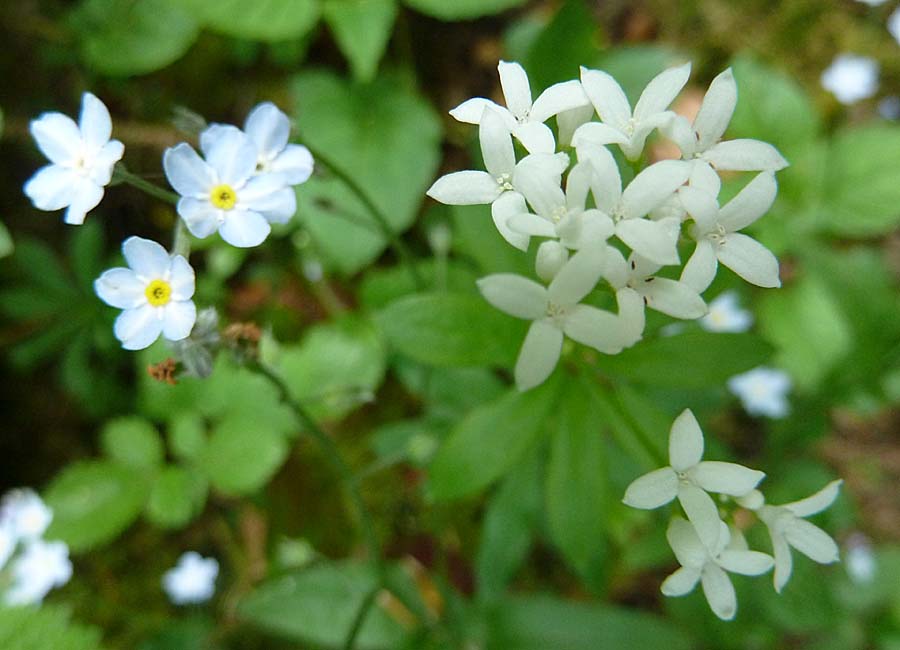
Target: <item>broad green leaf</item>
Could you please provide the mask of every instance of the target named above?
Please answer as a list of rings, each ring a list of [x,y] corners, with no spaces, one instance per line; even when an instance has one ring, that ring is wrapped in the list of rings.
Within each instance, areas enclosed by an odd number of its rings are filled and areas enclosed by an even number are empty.
[[[596,363],[602,372],[636,381],[654,385],[681,388],[705,388],[722,386],[728,378],[768,362],[773,348],[760,338],[750,334],[713,333],[695,331],[641,342],[617,355],[602,358]]]
[[[165,452],[163,444],[155,426],[147,420],[137,416],[117,418],[108,422],[104,427],[101,433],[101,446],[107,457],[125,466],[140,470],[154,470],[162,463]]]
[[[324,0],[323,9],[323,18],[330,28],[340,49],[348,60],[355,76],[358,80],[367,82],[373,79],[391,34],[395,16],[397,11],[397,0]]]
[[[429,469],[429,486],[431,495],[436,499],[447,500],[467,496],[477,492],[510,470],[535,441],[543,428],[544,420],[552,407],[557,391],[555,382],[551,380],[537,388],[523,394],[513,389],[498,399],[475,408],[454,428],[439,450]]]
[[[47,533],[47,538],[64,540],[75,553],[89,550],[112,541],[138,517],[147,497],[149,487],[141,473],[110,461],[81,461],[69,466],[51,482],[44,495],[45,500],[54,513],[53,521]]]
[[[433,181],[440,157],[441,125],[430,105],[399,74],[383,74],[370,84],[351,84],[330,73],[316,71],[297,75],[293,86],[297,109],[296,118],[301,137],[315,150],[326,153],[331,161],[353,179],[382,212],[394,232],[402,232],[412,224],[427,189]],[[327,167],[319,160],[318,167],[326,172],[326,179],[314,179],[298,188],[298,212],[328,266],[346,274],[352,274],[375,260],[388,245],[378,225],[359,200],[338,178],[327,174]]]
[[[578,78],[579,74],[579,66],[591,66],[597,56],[599,42],[598,33],[599,28],[584,0],[566,0],[529,49],[527,60],[524,63],[529,75],[532,90],[536,98],[540,89],[548,87],[552,84]]]
[[[400,297],[417,292],[417,288],[406,264],[387,267],[375,267],[367,270],[359,287],[358,296],[362,305],[369,309],[376,310],[384,307]],[[427,288],[437,291],[476,292],[477,274],[469,267],[451,260],[443,267],[435,260],[427,260],[416,264]]]
[[[409,295],[393,302],[377,314],[376,320],[390,343],[398,351],[419,362],[439,366],[511,365],[525,334],[524,323],[510,318],[492,307],[479,296],[473,294],[447,293],[440,292]]]
[[[299,38],[311,30],[318,20],[320,12],[318,0],[188,0],[183,4],[190,9],[201,23],[209,28],[226,35],[244,39],[266,41],[276,41]]]
[[[453,235],[451,242],[452,249],[459,257],[473,261],[482,275],[495,272],[518,273],[529,276],[533,275],[533,266],[530,255],[524,255],[506,242],[498,232],[492,220],[490,206],[450,206],[449,211]]]
[[[611,48],[599,54],[595,66],[593,62],[587,67],[595,67],[604,71],[613,76],[622,87],[633,107],[646,86],[654,77],[667,68],[686,61],[689,57],[681,56],[671,49],[655,45],[637,45]]]
[[[349,562],[337,563],[323,562],[302,571],[291,573],[265,582],[241,601],[237,612],[240,618],[282,638],[332,648],[341,647],[363,602],[377,583],[374,568],[364,564]],[[381,605],[377,598],[368,614],[356,639],[355,647],[361,650],[390,650],[399,647],[404,636],[402,627]]]
[[[71,615],[67,609],[43,603],[40,607],[0,607],[0,646],[5,650],[101,650],[101,635],[99,629],[71,621]]]
[[[154,482],[146,508],[146,516],[155,525],[165,528],[178,528],[185,525],[201,510],[206,498],[206,483],[203,478],[179,466],[169,466],[161,471]]]
[[[197,458],[205,446],[206,442],[206,424],[202,418],[191,412],[177,413],[169,422],[168,429],[168,440],[171,451],[178,458],[184,460],[192,460]]]
[[[124,2],[117,0],[84,0],[76,10],[72,18],[83,58],[90,67],[103,74],[125,76],[145,74],[167,66],[185,54],[198,35],[198,25],[193,15],[177,0],[131,0]]]
[[[265,485],[282,464],[288,454],[288,444],[284,436],[250,416],[231,416],[220,421],[213,429],[206,446],[198,459],[198,466],[205,473],[213,487],[226,494],[236,495],[253,493]]]
[[[498,13],[524,4],[526,0],[404,0],[407,5],[416,10],[446,21],[465,20]]]

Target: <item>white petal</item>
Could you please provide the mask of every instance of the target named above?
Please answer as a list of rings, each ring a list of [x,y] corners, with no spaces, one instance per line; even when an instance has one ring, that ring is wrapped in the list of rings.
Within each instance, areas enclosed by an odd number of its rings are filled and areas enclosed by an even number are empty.
[[[70,166],[77,162],[82,152],[82,143],[80,130],[74,121],[69,117],[61,113],[55,112],[51,113],[45,113],[30,123],[30,131],[42,153],[53,163]]]
[[[574,305],[579,302],[596,286],[603,272],[605,265],[605,248],[585,248],[577,252],[562,268],[548,287],[548,296],[550,301],[560,305]]]
[[[694,129],[698,136],[698,151],[705,151],[719,140],[724,133],[733,114],[737,99],[737,87],[730,67],[713,79],[705,96],[699,111],[694,121]]]
[[[172,300],[179,301],[189,300],[193,296],[195,289],[195,275],[193,269],[184,257],[180,255],[175,255],[172,259],[170,270],[169,279],[172,291],[171,296]]]
[[[621,87],[612,76],[605,72],[581,67],[581,80],[583,88],[603,121],[623,132],[632,116],[630,105]]]
[[[623,144],[628,142],[629,138],[627,134],[617,128],[605,123],[591,122],[587,122],[579,127],[574,133],[572,137],[572,143],[575,148],[580,150],[582,148],[589,145],[600,146],[611,144]]]
[[[647,306],[661,312],[677,318],[688,319],[695,319],[704,316],[707,312],[706,304],[697,292],[687,284],[666,278],[655,277],[640,284],[640,293],[647,299]]]
[[[785,527],[784,534],[788,543],[800,552],[818,563],[826,564],[839,561],[839,551],[836,543],[826,532],[808,521],[798,518]]]
[[[534,281],[519,275],[505,273],[489,275],[478,280],[477,285],[482,295],[490,304],[504,312],[518,318],[533,320],[543,318],[546,312],[547,304],[547,289]]]
[[[770,570],[774,565],[774,560],[770,555],[756,551],[742,550],[725,550],[718,556],[717,561],[720,566],[729,572],[752,576],[763,574]]]
[[[174,147],[166,149],[163,156],[163,166],[168,182],[180,195],[196,198],[208,199],[209,193],[216,182],[215,172],[197,153],[188,143],[180,143]]]
[[[689,62],[679,66],[670,68],[657,75],[647,86],[635,106],[634,116],[637,121],[643,121],[656,114],[665,111],[682,89],[690,76],[691,64]]]
[[[670,502],[677,496],[678,478],[674,470],[670,467],[665,467],[653,471],[640,477],[632,482],[627,488],[622,502],[633,508],[646,509],[655,509]]]
[[[64,217],[65,223],[79,225],[83,223],[87,213],[99,204],[104,194],[103,188],[99,186],[88,178],[83,177],[79,177],[70,189],[69,206]]]
[[[611,313],[589,305],[576,305],[567,316],[564,322],[563,331],[569,338],[607,354],[618,354],[626,344],[626,335],[623,331],[623,326],[618,317]]]
[[[660,129],[664,136],[671,140],[677,145],[685,160],[692,159],[697,148],[697,137],[694,129],[690,122],[684,117],[676,114],[673,118],[660,127]]]
[[[166,339],[174,341],[181,340],[188,337],[196,321],[196,308],[194,302],[189,301],[172,301],[164,307],[163,325],[162,334]]]
[[[691,165],[682,161],[666,160],[653,164],[638,174],[624,190],[621,201],[623,214],[627,218],[636,218],[644,216],[668,198],[682,185],[686,182],[692,169]]]
[[[566,208],[566,198],[560,186],[559,177],[555,175],[554,170],[546,164],[547,157],[530,158],[523,161],[516,167],[513,180],[513,184],[518,191],[525,196],[532,208],[540,215],[548,220],[557,219]]]
[[[216,232],[220,225],[219,218],[222,212],[213,206],[208,200],[186,197],[179,200],[176,208],[178,213],[182,218],[191,234],[202,239]]]
[[[557,230],[563,243],[571,249],[576,250],[587,247],[602,247],[608,238],[614,234],[615,227],[611,219],[604,213],[599,210],[591,209],[573,217],[571,220],[573,228],[569,230],[559,227]]]
[[[527,212],[527,207],[523,196],[517,192],[508,191],[504,193],[491,204],[492,219],[498,231],[506,241],[519,250],[526,251],[530,241],[530,236],[512,230],[508,224],[509,218],[514,215]]]
[[[232,245],[241,248],[253,247],[262,243],[267,237],[271,230],[270,225],[262,215],[256,212],[245,210],[233,209],[224,213],[224,221],[219,228],[219,233],[223,240]]]
[[[760,243],[748,236],[738,233],[730,233],[725,241],[719,245],[717,252],[718,260],[748,282],[761,287],[773,288],[781,286],[778,261],[772,253]]]
[[[718,262],[715,250],[710,241],[705,238],[697,242],[694,252],[683,269],[680,280],[700,293],[706,290],[715,278]]]
[[[449,173],[438,179],[425,194],[442,203],[452,205],[467,205],[490,204],[499,197],[503,190],[494,178],[486,172],[470,170]]]
[[[506,62],[501,60],[498,65],[500,81],[507,107],[512,114],[518,118],[527,116],[532,106],[532,96],[528,78],[526,73],[520,64],[513,62]]]
[[[314,161],[311,153],[307,147],[289,143],[285,148],[269,165],[269,171],[282,174],[287,184],[294,185],[306,182],[314,171]]]
[[[702,573],[697,569],[682,567],[667,577],[661,585],[660,589],[663,594],[670,597],[675,597],[685,595],[693,590],[699,581]]]
[[[199,134],[199,147],[201,152],[204,156],[208,156],[209,152],[225,131],[235,128],[233,125],[218,123],[211,123]]]
[[[71,189],[79,178],[76,172],[66,167],[54,164],[50,164],[41,168],[26,183],[23,189],[36,208],[41,210],[52,211],[61,209],[69,205]]]
[[[550,282],[566,262],[568,259],[568,251],[566,247],[555,241],[544,241],[538,248],[535,260],[535,267],[537,275],[545,282]]]
[[[252,177],[239,192],[237,208],[258,212],[272,223],[285,223],[296,213],[296,195],[293,188],[284,186],[282,177],[277,174],[264,174]]]
[[[90,93],[84,93],[79,121],[79,127],[82,138],[88,151],[95,152],[100,150],[110,139],[112,131],[112,123],[107,107],[97,97]]]
[[[513,135],[518,139],[529,153],[544,153],[551,154],[555,152],[556,146],[555,140],[551,129],[545,124],[538,122],[526,122],[515,127],[512,131]]]
[[[492,177],[497,178],[502,174],[512,174],[516,164],[514,148],[511,136],[500,114],[490,108],[486,108],[480,123],[479,134],[481,149],[484,161],[485,167]]]
[[[669,442],[669,457],[671,465],[676,471],[686,471],[700,462],[703,454],[704,444],[703,434],[698,422],[690,409],[685,409],[674,421],[671,428]]]
[[[757,140],[747,139],[738,139],[718,143],[704,153],[701,157],[718,170],[723,171],[776,171],[787,167],[788,163],[772,145]]]
[[[529,115],[530,120],[538,122],[544,122],[553,116],[581,107],[590,106],[590,102],[579,80],[572,80],[552,85],[542,92],[534,102]]]
[[[556,237],[556,230],[552,222],[540,216],[525,212],[514,215],[507,219],[507,224],[510,229],[517,233],[531,236]]]
[[[692,162],[692,170],[688,182],[691,186],[704,191],[714,197],[718,197],[721,189],[721,180],[717,172],[713,169],[709,163],[701,159],[694,159]]]
[[[273,158],[286,147],[290,134],[290,122],[286,114],[281,111],[272,102],[263,102],[255,107],[247,116],[244,126],[244,130],[257,147],[258,153],[268,160]]]
[[[515,119],[507,109],[485,98],[473,98],[464,102],[455,108],[448,113],[458,121],[471,124],[479,124],[485,108],[490,108],[498,112],[503,118],[506,123],[509,130],[512,130],[516,123]]]
[[[765,476],[763,472],[751,469],[738,464],[719,461],[702,461],[690,470],[690,475],[695,483],[707,491],[739,497],[748,493],[752,490],[762,481]]]
[[[775,569],[773,581],[776,592],[780,593],[787,582],[792,572],[792,558],[790,548],[788,543],[784,536],[774,532],[770,529],[770,534],[773,547],[773,552],[775,563]]]
[[[124,153],[124,146],[119,140],[111,140],[101,147],[91,162],[89,176],[91,181],[101,186],[105,186],[109,184],[112,176],[115,164],[121,159]]]
[[[630,247],[633,251],[654,262],[661,265],[678,264],[677,242],[680,225],[676,219],[667,218],[656,221],[640,218],[634,219],[624,219],[616,224],[616,234],[619,239]]]
[[[170,266],[170,256],[164,247],[154,241],[136,236],[132,236],[125,240],[122,246],[123,254],[128,265],[142,280],[149,281],[166,277]]]
[[[117,318],[114,324],[114,333],[117,339],[122,342],[123,348],[131,350],[137,350],[146,348],[158,338],[162,330],[162,322],[155,307],[146,304],[140,307],[123,311]]]
[[[693,525],[679,516],[675,516],[670,521],[666,533],[667,540],[679,562],[682,566],[699,570],[709,561],[709,552],[699,538]]]
[[[585,207],[587,196],[590,190],[593,177],[596,173],[591,161],[587,160],[578,162],[571,170],[566,180],[566,186],[565,197],[567,207],[571,210],[583,211]]]
[[[732,232],[739,230],[753,223],[769,210],[775,199],[777,192],[777,185],[773,172],[764,172],[759,174],[744,187],[734,198],[721,208],[719,216],[719,222],[727,231]]]
[[[558,361],[562,347],[563,335],[561,331],[549,321],[542,320],[532,323],[524,341],[517,360],[514,372],[517,388],[521,391],[525,391],[542,383],[553,371]]]
[[[700,233],[706,234],[714,230],[719,220],[720,209],[715,197],[707,192],[692,186],[685,186],[678,189],[678,197],[687,213],[695,222]]]
[[[782,507],[786,508],[792,512],[796,517],[807,517],[820,512],[829,507],[837,497],[843,480],[839,479],[829,483],[823,488],[814,494],[801,500],[786,504]]]
[[[106,304],[119,309],[133,309],[146,302],[145,283],[138,279],[133,270],[120,267],[106,270],[94,283],[95,292]]]
[[[617,291],[616,297],[619,310],[620,330],[623,335],[623,347],[629,347],[641,339],[645,324],[644,304],[641,295],[629,288],[622,288]]]
[[[567,146],[572,145],[574,133],[581,126],[591,120],[594,114],[594,106],[588,102],[585,106],[561,112],[557,115],[558,133],[558,138],[560,146]]]
[[[689,520],[694,527],[700,539],[708,549],[714,549],[720,545],[722,530],[717,508],[714,501],[705,491],[691,484],[682,483],[678,489],[678,499]]]
[[[736,614],[737,604],[734,588],[725,571],[715,564],[709,563],[704,568],[701,578],[701,582],[704,594],[713,612],[722,620],[732,620]]]
[[[230,125],[226,125],[217,131],[214,141],[210,143],[206,155],[207,162],[217,173],[219,182],[224,183],[236,188],[244,184],[257,167],[257,149],[252,140],[238,128]]]

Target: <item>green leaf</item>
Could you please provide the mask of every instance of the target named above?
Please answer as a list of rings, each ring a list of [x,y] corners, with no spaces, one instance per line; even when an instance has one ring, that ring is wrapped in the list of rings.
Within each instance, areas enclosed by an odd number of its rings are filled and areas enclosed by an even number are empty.
[[[600,53],[594,66],[613,76],[622,87],[634,107],[647,84],[657,75],[667,68],[683,62],[686,57],[680,56],[672,49],[655,45],[638,45],[634,46],[615,47]]]
[[[416,292],[417,288],[406,265],[397,265],[388,267],[375,267],[367,270],[359,287],[358,296],[361,304],[368,309],[377,310],[402,297]],[[456,292],[476,292],[477,275],[470,267],[449,261],[442,269],[437,260],[425,260],[416,265],[426,286],[435,290],[444,290]]]
[[[510,318],[492,307],[479,296],[471,294],[445,293],[412,294],[393,302],[376,315],[376,320],[390,343],[395,349],[417,361],[435,366],[450,366],[511,365],[525,334],[524,323]]]
[[[463,497],[477,492],[510,470],[535,441],[542,429],[544,419],[550,410],[557,392],[555,382],[551,380],[536,389],[523,393],[513,390],[498,399],[475,408],[454,428],[439,450],[429,469],[429,486],[431,495],[436,499],[445,500]]]
[[[70,613],[67,609],[43,603],[40,607],[0,607],[0,646],[5,650],[101,650],[101,637],[99,629],[72,622]]]
[[[404,0],[407,5],[416,10],[444,21],[465,20],[498,13],[524,4],[526,0]]]
[[[314,27],[319,17],[320,10],[318,0],[188,0],[183,4],[192,11],[198,20],[211,29],[226,35],[244,39],[266,41],[278,41],[302,37]]]
[[[900,167],[900,127],[889,125],[871,125],[843,130],[835,136],[827,153],[827,168],[820,217],[826,228],[835,234],[851,237],[869,237],[885,234],[895,229],[900,223],[900,189],[896,172]]]
[[[184,460],[195,460],[206,446],[206,425],[202,418],[195,414],[187,412],[177,414],[169,421],[168,432],[168,440],[171,451],[178,458]]]
[[[328,647],[341,647],[366,596],[376,587],[376,573],[372,567],[360,563],[344,562],[318,564],[305,570],[269,580],[241,601],[237,612],[242,619],[276,635],[294,641]],[[387,650],[400,647],[404,635],[401,625],[384,610],[376,599],[369,612],[356,639],[355,647],[361,650]]]
[[[628,379],[653,385],[688,389],[697,388],[720,387],[729,378],[763,364],[768,361],[772,353],[772,347],[757,336],[746,334],[716,333],[696,331],[644,341],[618,355],[603,358],[597,364],[602,371]]]
[[[14,243],[11,235],[8,229],[4,223],[0,222],[0,259],[8,256],[12,254],[14,250]],[[2,114],[0,114],[0,125],[2,125]]]
[[[453,235],[451,242],[452,250],[462,258],[472,260],[482,274],[495,272],[518,273],[529,276],[533,275],[533,265],[530,260],[530,256],[523,255],[507,243],[498,232],[492,220],[490,206],[451,206],[449,210]]]
[[[329,26],[340,49],[350,63],[355,78],[365,82],[372,81],[377,71],[378,65],[390,37],[397,10],[396,0],[325,0],[323,6],[323,18]]]
[[[88,65],[103,74],[125,76],[145,74],[166,67],[184,55],[196,39],[199,31],[197,21],[177,0],[131,0],[124,2],[117,0],[84,0],[71,17],[78,37],[82,56]]]
[[[298,75],[294,82],[297,122],[303,138],[315,150],[327,153],[330,159],[355,181],[382,212],[395,232],[402,232],[413,223],[426,190],[433,181],[440,157],[441,125],[431,106],[399,74],[382,74],[370,85],[351,84],[330,73],[319,71]],[[298,211],[328,266],[346,274],[355,273],[376,259],[387,244],[376,223],[353,193],[333,176],[322,180],[314,179],[298,188]]]
[[[179,528],[187,524],[202,508],[206,498],[206,483],[198,476],[181,467],[169,466],[162,470],[154,482],[146,509],[147,518],[156,525],[165,528]]]
[[[120,418],[109,421],[104,427],[101,433],[101,446],[105,454],[111,459],[128,467],[140,470],[152,470],[156,468],[162,463],[165,452],[162,441],[154,425],[141,417],[134,416]]]
[[[534,96],[537,97],[539,89],[546,88],[555,83],[577,78],[580,65],[590,66],[596,58],[599,43],[597,38],[598,26],[584,0],[566,0],[546,27],[540,34],[530,48],[525,63]]]
[[[133,470],[110,461],[81,461],[69,466],[51,482],[44,495],[45,500],[55,515],[47,534],[48,539],[63,539],[75,553],[89,550],[112,541],[138,517],[147,497],[148,487],[142,475]]]
[[[213,487],[228,495],[250,494],[264,486],[281,465],[287,456],[288,446],[284,436],[261,423],[256,418],[245,416],[231,416],[224,419],[215,426],[205,448],[198,459],[198,465],[205,472]]]

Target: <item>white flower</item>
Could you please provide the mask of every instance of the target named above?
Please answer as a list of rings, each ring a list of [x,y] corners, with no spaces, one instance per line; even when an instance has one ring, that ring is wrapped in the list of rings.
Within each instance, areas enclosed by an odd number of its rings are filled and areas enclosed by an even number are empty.
[[[827,564],[839,561],[839,549],[834,540],[823,530],[803,518],[820,512],[830,506],[837,497],[842,480],[835,480],[816,493],[804,499],[779,506],[763,505],[756,512],[768,528],[772,542],[775,561],[774,584],[776,591],[780,592],[789,579],[792,569],[791,546],[817,563]]]
[[[526,73],[519,63],[500,61],[498,65],[501,86],[506,104],[505,108],[485,98],[469,99],[450,111],[450,115],[462,123],[479,124],[487,106],[499,114],[509,132],[518,139],[530,153],[554,153],[556,146],[552,131],[544,124],[550,117],[588,104],[588,100],[580,83],[574,80],[551,85],[533,102],[529,81]]]
[[[886,25],[888,30],[897,42],[900,43],[900,6],[892,12],[892,14],[888,17]]]
[[[146,348],[162,334],[167,339],[175,341],[187,338],[196,320],[196,308],[192,300],[195,286],[194,271],[182,255],[171,256],[159,243],[133,236],[124,241],[122,250],[129,268],[119,267],[107,270],[94,282],[94,289],[98,296],[110,306],[124,310],[115,321],[114,333],[125,349],[136,350]]]
[[[707,492],[723,494],[739,497],[748,493],[764,478],[765,474],[734,463],[715,461],[701,461],[704,445],[703,434],[692,412],[687,408],[676,419],[671,428],[669,442],[669,466],[653,471],[633,481],[626,490],[623,501],[628,506],[643,509],[655,509],[670,502],[677,497],[682,507],[705,545],[712,550],[719,543],[720,523],[717,506]]]
[[[874,580],[877,569],[876,558],[869,540],[862,533],[856,533],[847,541],[847,549],[844,556],[846,570],[852,581],[858,584],[870,583]]]
[[[627,261],[617,249],[610,247],[607,252],[608,260],[604,275],[614,289],[633,291],[640,296],[646,306],[676,318],[689,319],[699,318],[707,313],[707,307],[698,292],[683,282],[654,276],[661,266],[633,253]]]
[[[726,572],[755,576],[769,571],[773,565],[773,558],[765,553],[747,550],[746,544],[738,534],[732,535],[727,525],[719,521],[718,542],[711,548],[702,543],[693,526],[680,517],[674,517],[670,522],[667,532],[667,539],[681,566],[662,583],[660,591],[667,596],[681,596],[691,592],[700,581],[704,594],[712,610],[721,620],[732,620],[736,614],[737,604],[734,588]]]
[[[777,193],[777,186],[773,172],[764,172],[759,174],[730,201],[720,208],[714,197],[705,191],[692,187],[684,187],[679,192],[682,203],[695,222],[689,230],[690,235],[698,242],[684,269],[680,279],[700,292],[704,291],[714,279],[719,261],[748,282],[761,287],[780,287],[778,260],[768,249],[754,239],[738,231],[755,222],[771,207]]]
[[[734,291],[727,291],[722,293],[709,303],[709,311],[707,315],[700,319],[699,323],[703,329],[713,332],[733,332],[738,333],[748,331],[754,322],[752,313],[740,307],[738,294]]]
[[[649,134],[672,119],[675,114],[666,110],[687,82],[691,68],[690,62],[680,66],[667,69],[650,81],[636,104],[633,112],[624,91],[615,79],[606,72],[581,67],[581,80],[583,88],[601,119],[601,123],[590,122],[578,128],[571,139],[577,148],[587,143],[602,145],[618,143],[628,160],[636,160],[640,155]]]
[[[618,296],[620,312],[619,316],[579,302],[597,285],[605,264],[603,249],[585,249],[579,251],[561,267],[548,287],[516,274],[495,274],[478,280],[478,287],[485,299],[498,309],[518,318],[534,321],[528,331],[515,367],[515,379],[519,390],[527,390],[542,383],[552,372],[560,356],[564,334],[576,341],[608,354],[615,354],[639,340],[643,327],[643,310],[640,301],[628,296]]]
[[[259,153],[252,139],[236,127],[228,125],[213,125],[199,137],[205,160],[198,155],[190,145],[182,143],[165,151],[162,163],[169,183],[182,196],[177,205],[178,212],[193,235],[203,239],[217,230],[225,241],[237,247],[253,247],[263,242],[271,230],[270,223],[286,223],[296,211],[296,196],[293,189],[286,186],[286,179],[279,173],[256,174]]]
[[[313,172],[314,160],[307,147],[289,143],[290,131],[290,119],[271,102],[264,102],[257,105],[247,116],[243,129],[257,147],[256,174],[275,173],[280,174],[287,185],[296,185],[306,182]]]
[[[110,181],[115,163],[122,158],[124,146],[119,140],[111,140],[112,124],[106,105],[91,93],[85,93],[82,98],[82,106],[78,125],[70,117],[58,112],[45,113],[31,123],[30,130],[39,148],[51,162],[36,173],[25,183],[24,192],[38,209],[52,211],[66,208],[65,223],[82,224],[88,211],[97,206],[103,197],[105,187]]]
[[[877,91],[879,83],[879,66],[877,61],[868,57],[850,54],[839,54],[832,63],[821,75],[821,83],[824,88],[834,94],[838,101],[848,105],[873,96]]]
[[[6,494],[0,506],[0,524],[8,528],[15,540],[30,541],[41,538],[52,520],[52,511],[32,489],[17,489]]]
[[[0,520],[0,569],[1,571],[12,556],[16,549],[18,540],[12,527],[7,522]]]
[[[195,552],[187,552],[180,557],[176,566],[165,573],[162,580],[163,589],[174,604],[180,605],[205,602],[211,598],[215,590],[215,581],[218,575],[219,565],[215,558],[204,558]]]
[[[792,382],[788,374],[780,370],[764,367],[759,367],[744,373],[730,378],[727,383],[729,390],[740,399],[744,408],[749,414],[766,416],[772,418],[783,418],[789,413],[789,405],[786,395],[792,387]]]
[[[72,565],[69,559],[68,547],[62,541],[46,542],[38,539],[27,544],[23,552],[11,563],[12,583],[5,595],[5,602],[10,605],[39,604],[51,589],[64,585],[72,576]]]

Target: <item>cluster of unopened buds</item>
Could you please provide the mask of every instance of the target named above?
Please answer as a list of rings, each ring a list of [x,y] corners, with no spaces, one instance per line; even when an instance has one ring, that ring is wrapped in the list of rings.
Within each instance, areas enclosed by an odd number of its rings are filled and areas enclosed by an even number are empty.
[[[690,63],[667,69],[649,82],[633,109],[620,85],[606,72],[582,68],[580,79],[554,84],[533,100],[527,74],[518,63],[501,62],[498,69],[506,107],[484,98],[470,99],[449,112],[456,120],[477,125],[486,171],[460,171],[440,177],[427,192],[435,200],[452,205],[489,204],[496,229],[509,244],[524,252],[536,237],[535,273],[540,281],[506,272],[479,279],[479,291],[493,306],[515,317],[532,321],[513,371],[518,389],[525,391],[544,382],[558,364],[565,337],[610,355],[636,344],[644,335],[646,306],[678,319],[701,319],[710,311],[701,295],[714,280],[720,263],[754,286],[780,287],[778,260],[767,248],[741,231],[767,213],[778,192],[774,173],[788,165],[773,145],[752,139],[721,140],[736,108],[737,86],[730,68],[713,79],[693,122],[668,109],[689,79]],[[803,501],[781,506],[766,505],[756,486],[765,475],[731,463],[701,462],[704,438],[689,409],[674,422],[670,447],[671,465],[637,480],[629,487],[624,503],[639,508],[654,508],[678,499],[688,518],[673,517],[667,536],[682,567],[662,584],[665,595],[685,595],[700,581],[714,613],[727,620],[735,615],[737,601],[726,571],[755,575],[775,568],[775,587],[780,591],[792,570],[789,544],[820,563],[836,561],[838,547],[823,531],[799,518],[826,508],[836,497],[839,481]],[[718,507],[707,492],[719,493],[757,514],[770,530],[775,557],[747,549],[742,533],[720,521]],[[655,130],[678,146],[681,157],[647,163],[645,144]],[[721,172],[754,172],[752,177],[732,199],[720,206]],[[739,394],[768,380],[757,373],[734,379],[732,389]],[[608,311],[593,304],[603,288],[614,295],[618,311]],[[630,181],[624,186],[612,144],[629,164]],[[682,266],[678,246],[683,238],[693,242],[692,252]],[[787,407],[767,400],[768,416],[784,415]],[[706,317],[705,327],[722,331],[729,328]],[[732,325],[737,332],[750,326],[746,318]],[[544,123],[556,116],[558,136]]]

